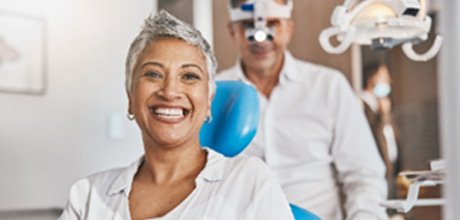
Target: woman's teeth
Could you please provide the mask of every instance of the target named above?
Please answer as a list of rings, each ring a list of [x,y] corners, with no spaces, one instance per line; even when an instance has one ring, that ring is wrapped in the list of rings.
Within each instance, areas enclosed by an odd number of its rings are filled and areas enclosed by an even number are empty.
[[[183,117],[185,114],[184,115],[184,110],[181,108],[157,108],[155,109],[154,109],[153,113],[159,117],[166,118],[175,119]]]

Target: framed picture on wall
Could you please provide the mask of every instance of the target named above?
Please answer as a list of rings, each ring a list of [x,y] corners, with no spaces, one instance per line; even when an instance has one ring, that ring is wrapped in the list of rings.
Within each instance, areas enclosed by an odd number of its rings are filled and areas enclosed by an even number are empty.
[[[35,94],[43,94],[45,90],[46,79],[45,58],[45,21],[41,18],[0,11],[0,92],[9,92]]]

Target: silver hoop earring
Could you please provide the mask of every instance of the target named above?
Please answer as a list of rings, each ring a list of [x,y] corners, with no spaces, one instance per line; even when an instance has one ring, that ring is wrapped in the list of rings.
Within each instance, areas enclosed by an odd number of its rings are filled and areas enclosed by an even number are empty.
[[[212,121],[213,120],[212,115],[210,115],[206,117],[206,121],[204,121],[208,124],[210,124]]]
[[[129,114],[128,112],[127,117],[130,121],[134,120],[134,118],[135,118],[133,114]]]

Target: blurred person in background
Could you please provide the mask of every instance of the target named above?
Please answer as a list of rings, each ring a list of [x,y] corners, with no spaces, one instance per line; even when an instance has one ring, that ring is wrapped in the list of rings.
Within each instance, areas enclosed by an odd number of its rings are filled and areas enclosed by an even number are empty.
[[[397,177],[400,170],[398,155],[398,139],[397,126],[395,126],[392,115],[392,102],[390,97],[392,86],[391,74],[386,64],[378,63],[371,63],[364,68],[363,75],[363,89],[360,94],[361,99],[363,103],[364,111],[369,123],[381,157],[385,164],[386,168],[386,178],[388,183],[389,193],[389,198],[398,198],[397,185]]]
[[[230,21],[228,25],[229,32],[239,53],[239,58],[234,66],[218,74],[218,80],[240,80],[253,85],[257,88],[259,95],[261,120],[255,138],[243,153],[261,158],[273,169],[280,180],[289,202],[311,211],[326,220],[363,220],[388,219],[385,209],[378,204],[386,198],[387,189],[384,176],[385,168],[379,155],[372,134],[356,96],[342,73],[334,69],[296,59],[286,48],[291,39],[295,24],[290,18],[293,5],[293,0],[263,0],[259,1],[229,0]],[[256,17],[255,13],[262,13],[265,17]],[[345,201],[341,201],[341,191],[345,196]],[[260,26],[260,22],[265,20],[265,26]],[[266,34],[262,36],[260,30],[265,30]]]
[[[363,76],[363,89],[360,95],[364,108],[365,114],[369,122],[381,156],[387,168],[386,177],[389,178],[394,178],[398,171],[398,153],[397,134],[396,134],[392,116],[392,104],[390,96],[392,86],[391,75],[387,66],[383,64],[375,63],[369,65],[364,69]]]

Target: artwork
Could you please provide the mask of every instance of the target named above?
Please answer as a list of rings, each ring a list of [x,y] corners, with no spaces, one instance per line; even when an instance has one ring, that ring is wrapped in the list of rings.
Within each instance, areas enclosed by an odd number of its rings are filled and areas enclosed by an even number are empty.
[[[0,92],[13,92],[39,94],[43,94],[45,90],[45,24],[43,19],[3,12],[0,11]]]

